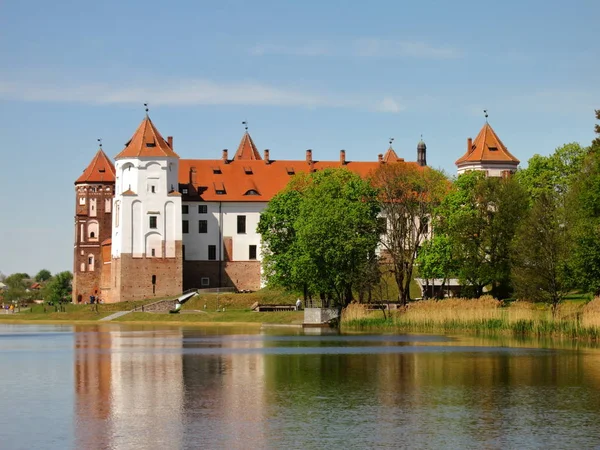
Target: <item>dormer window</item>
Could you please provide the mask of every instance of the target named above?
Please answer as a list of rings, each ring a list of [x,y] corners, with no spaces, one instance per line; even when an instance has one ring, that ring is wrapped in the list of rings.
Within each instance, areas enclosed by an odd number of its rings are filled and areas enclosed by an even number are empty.
[[[295,173],[295,169],[292,167],[286,167],[287,174],[290,175],[294,175]]]
[[[212,167],[213,174],[222,174],[221,168],[217,166],[218,167]]]
[[[214,185],[214,187],[216,194],[221,195],[227,194],[226,193],[225,187],[223,183],[224,182],[215,182]]]
[[[489,147],[488,147],[490,151],[496,151],[498,150],[497,147],[493,147],[491,146]]]
[[[105,173],[105,169],[104,168],[100,168],[102,169],[99,169],[100,174],[101,173]]]
[[[247,195],[252,195],[256,196],[260,195],[257,190],[252,189],[250,190],[249,190],[244,194]]]
[[[252,168],[250,167],[244,167],[244,170],[245,174],[253,174]]]

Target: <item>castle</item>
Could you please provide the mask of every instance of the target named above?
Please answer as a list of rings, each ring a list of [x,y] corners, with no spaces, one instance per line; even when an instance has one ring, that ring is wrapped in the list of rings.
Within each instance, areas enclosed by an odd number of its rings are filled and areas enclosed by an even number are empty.
[[[172,137],[164,139],[146,113],[138,128],[112,163],[101,147],[75,183],[76,202],[74,260],[73,302],[88,302],[91,295],[108,302],[175,296],[191,288],[233,287],[239,290],[257,290],[261,288],[261,239],[256,230],[260,215],[270,199],[286,186],[291,177],[300,172],[310,172],[342,166],[365,177],[382,164],[404,163],[426,166],[426,144],[421,140],[417,146],[417,162],[406,162],[396,154],[392,146],[374,162],[357,162],[346,159],[345,151],[341,149],[338,161],[320,161],[313,158],[312,150],[306,150],[305,160],[272,160],[269,149],[260,154],[247,129],[236,151],[231,157],[225,149],[220,159],[181,159],[174,150]],[[468,170],[484,170],[491,176],[502,176],[515,171],[520,162],[511,155],[486,121],[476,140],[468,140],[467,153],[456,162],[459,174]]]

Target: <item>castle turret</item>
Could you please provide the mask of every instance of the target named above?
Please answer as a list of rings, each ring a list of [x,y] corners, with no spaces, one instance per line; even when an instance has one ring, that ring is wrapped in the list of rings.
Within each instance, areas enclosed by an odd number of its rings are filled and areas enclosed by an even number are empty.
[[[471,170],[478,170],[483,171],[489,176],[501,177],[516,172],[520,161],[509,152],[490,125],[486,122],[475,139],[468,138],[466,153],[455,162],[457,169],[458,175]]]
[[[88,302],[91,296],[103,298],[101,287],[102,258],[101,247],[103,242],[111,237],[112,205],[115,183],[115,168],[101,147],[90,163],[79,178],[75,182],[76,201],[74,254],[73,281],[73,291],[72,298],[74,303]]]
[[[178,191],[179,156],[173,151],[171,138],[165,142],[147,114],[131,139],[116,157],[116,189],[111,253],[112,257],[112,290],[111,301],[118,301],[170,296],[180,294],[182,289],[182,238],[181,197]]]
[[[417,161],[418,165],[423,167],[427,165],[426,158],[426,146],[425,142],[421,139],[418,143],[417,146]]]

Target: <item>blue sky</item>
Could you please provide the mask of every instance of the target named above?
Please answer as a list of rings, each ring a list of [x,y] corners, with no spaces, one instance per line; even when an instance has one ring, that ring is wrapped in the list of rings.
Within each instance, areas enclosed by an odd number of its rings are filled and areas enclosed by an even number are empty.
[[[151,117],[164,136],[173,135],[175,150],[184,158],[218,158],[223,148],[235,150],[243,132],[242,120],[248,120],[251,133],[259,149],[270,148],[272,158],[302,159],[310,147],[316,159],[337,159],[341,148],[350,160],[375,160],[393,136],[395,150],[408,161],[416,159],[416,145],[422,133],[427,144],[429,165],[455,174],[454,161],[464,153],[467,136],[475,137],[484,122],[482,109],[488,109],[490,123],[523,167],[534,153],[548,154],[563,143],[576,141],[588,146],[593,136],[594,108],[600,108],[600,57],[597,22],[600,15],[599,1],[416,1],[201,1],[20,1],[0,2],[0,194],[0,269],[3,273],[72,270],[74,182],[96,152],[99,136],[108,155],[117,155],[143,118],[143,102],[149,102]]]

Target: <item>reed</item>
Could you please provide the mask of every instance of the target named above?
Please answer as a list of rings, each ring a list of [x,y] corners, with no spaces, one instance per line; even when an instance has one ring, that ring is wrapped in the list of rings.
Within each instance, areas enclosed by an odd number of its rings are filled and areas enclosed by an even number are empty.
[[[465,331],[481,333],[506,333],[545,336],[560,336],[595,340],[600,338],[600,296],[585,304],[567,302],[559,306],[554,316],[548,305],[517,301],[508,305],[487,295],[478,299],[461,299],[429,300],[410,303],[408,307],[392,313],[387,319],[383,317],[381,312],[368,311],[363,304],[351,304],[345,309],[342,318],[342,326],[350,328],[367,330],[372,329],[392,329],[410,331],[433,332]]]

